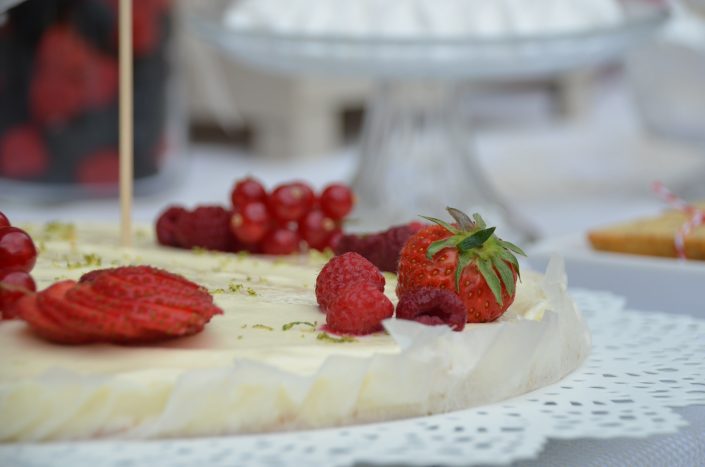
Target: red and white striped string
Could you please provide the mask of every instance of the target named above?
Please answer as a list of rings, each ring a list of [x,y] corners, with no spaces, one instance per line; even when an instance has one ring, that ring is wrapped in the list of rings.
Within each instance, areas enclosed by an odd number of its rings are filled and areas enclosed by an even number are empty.
[[[674,194],[660,182],[657,181],[653,183],[653,191],[657,194],[668,204],[673,208],[682,212],[689,218],[686,221],[675,234],[674,243],[678,257],[682,259],[687,259],[685,248],[685,237],[694,229],[705,222],[705,212],[693,205],[688,203]]]

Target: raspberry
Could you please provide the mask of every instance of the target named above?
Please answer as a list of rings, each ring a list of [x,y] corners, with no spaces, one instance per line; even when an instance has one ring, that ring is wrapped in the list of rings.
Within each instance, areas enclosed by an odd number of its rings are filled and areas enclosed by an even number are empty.
[[[316,290],[315,290],[317,301],[322,310],[326,312],[333,301],[340,292],[345,288],[362,283],[368,283],[373,285],[375,289],[380,292],[384,292],[385,281],[384,277],[375,266],[359,254],[350,252],[333,258],[323,267],[316,280]]]
[[[413,222],[405,225],[395,226],[390,228],[382,232],[370,234],[357,235],[353,234],[347,235],[343,235],[334,246],[334,250],[337,255],[347,252],[356,252],[366,258],[381,270],[391,272],[396,272],[401,250],[406,242],[410,237],[421,229],[424,225],[418,222]]]
[[[150,342],[194,334],[201,331],[214,315],[222,313],[206,290],[182,277],[162,270],[147,266],[135,266],[95,271],[86,275],[77,283],[73,281],[58,282],[38,294],[25,295],[11,309],[39,335],[54,342],[69,344],[77,344],[93,342],[108,342],[123,343]]]
[[[195,210],[181,214],[176,222],[175,237],[180,247],[189,249],[196,247],[220,251],[234,251],[236,246],[235,241],[229,226],[232,213],[221,206],[199,206]]]
[[[165,211],[160,214],[156,223],[156,233],[158,242],[163,245],[176,247],[180,246],[177,239],[177,224],[180,217],[189,213],[182,206],[170,206]]]
[[[465,325],[467,314],[465,306],[462,301],[456,294],[444,289],[426,287],[413,290],[403,295],[397,304],[396,315],[398,319],[412,320],[427,325],[448,325],[455,331],[462,331]]]
[[[364,335],[383,330],[381,322],[385,319],[392,317],[394,310],[393,304],[373,282],[363,282],[365,283],[350,284],[338,292],[329,307],[326,317],[327,329],[333,332],[343,334]]]

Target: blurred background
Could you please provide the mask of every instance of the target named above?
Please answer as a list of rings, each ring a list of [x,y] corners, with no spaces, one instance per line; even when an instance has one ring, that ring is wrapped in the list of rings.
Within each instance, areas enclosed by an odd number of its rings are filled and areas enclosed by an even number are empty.
[[[362,228],[409,219],[451,203],[470,209],[487,207],[491,221],[507,224],[513,236],[531,242],[662,210],[663,204],[649,189],[656,178],[690,201],[705,196],[705,0],[662,1],[574,0],[521,7],[522,2],[469,0],[385,2],[381,1],[283,0],[142,0],[134,2],[135,138],[136,219],[149,223],[167,203],[224,203],[234,180],[250,174],[270,187],[284,180],[303,179],[318,187],[335,180],[353,184],[365,208],[353,216]],[[117,168],[117,0],[30,0],[3,2],[0,20],[0,206],[17,219],[117,220],[116,192]]]

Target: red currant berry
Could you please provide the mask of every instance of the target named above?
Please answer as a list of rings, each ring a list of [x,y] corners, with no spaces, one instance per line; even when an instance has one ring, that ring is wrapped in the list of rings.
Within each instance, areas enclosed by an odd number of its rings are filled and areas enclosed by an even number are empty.
[[[325,214],[335,220],[341,220],[351,212],[355,201],[354,195],[350,188],[341,184],[331,184],[323,190],[320,199],[321,208]]]
[[[267,194],[263,185],[257,180],[251,177],[247,177],[238,181],[233,188],[231,192],[231,197],[232,205],[237,208],[245,205],[251,202],[262,202],[266,201]]]
[[[11,225],[7,217],[0,211],[0,228],[7,227],[8,227]]]
[[[315,200],[315,196],[312,189],[306,184],[302,182],[292,182],[294,183],[283,184],[276,187],[269,197],[269,207],[270,211],[275,218],[280,221],[297,221],[302,217],[313,207]]]
[[[0,311],[3,319],[12,319],[16,317],[11,310],[13,304],[27,293],[36,291],[36,285],[29,273],[22,271],[8,271],[0,273]]]
[[[262,252],[271,255],[285,255],[294,253],[299,251],[300,242],[301,240],[299,234],[292,230],[284,228],[278,228],[269,232],[263,239],[261,243]]]
[[[30,236],[24,231],[15,227],[5,227],[0,229],[0,271],[21,271],[30,272],[36,262],[37,256],[37,252],[34,244]]]
[[[329,238],[336,228],[335,222],[324,214],[322,211],[315,209],[310,211],[300,219],[298,229],[299,233],[304,241],[312,248],[319,250],[324,250],[328,245]]]
[[[230,221],[230,226],[231,230],[238,240],[247,244],[253,244],[259,242],[269,230],[271,223],[270,216],[266,205],[262,202],[252,202],[236,207]]]

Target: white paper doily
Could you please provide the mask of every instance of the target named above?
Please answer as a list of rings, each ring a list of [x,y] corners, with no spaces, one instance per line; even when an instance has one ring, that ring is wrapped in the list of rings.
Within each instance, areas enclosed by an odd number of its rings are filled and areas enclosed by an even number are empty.
[[[705,403],[705,321],[688,316],[623,310],[623,299],[607,293],[573,291],[573,296],[586,317],[593,334],[593,351],[584,366],[556,384],[502,403],[430,417],[359,426],[300,432],[199,439],[155,441],[111,441],[10,445],[0,446],[0,465],[20,467],[49,466],[133,467],[140,465],[177,467],[191,465],[220,467],[276,465],[340,466],[363,462],[384,464],[443,465],[498,464],[537,456],[548,439],[635,437],[672,433],[687,422],[671,408]]]

